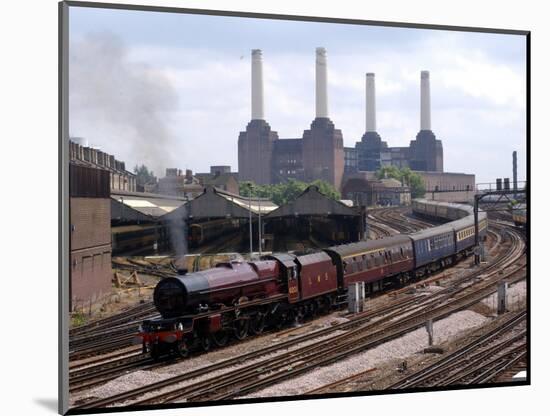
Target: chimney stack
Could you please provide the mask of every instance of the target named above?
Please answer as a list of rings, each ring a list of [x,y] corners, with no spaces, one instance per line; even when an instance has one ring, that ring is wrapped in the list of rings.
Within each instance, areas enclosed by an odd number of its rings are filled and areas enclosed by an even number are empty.
[[[431,125],[430,102],[430,92],[429,71],[421,71],[421,125],[420,130],[431,130]]]
[[[316,118],[328,118],[328,107],[327,84],[327,66],[326,49],[322,47],[318,47],[316,50]]]
[[[263,72],[262,53],[260,49],[252,49],[251,66],[251,101],[252,105],[251,116],[251,120],[264,120],[264,109],[263,86]]]
[[[376,118],[375,95],[375,73],[367,73],[366,76],[366,132],[376,132]]]

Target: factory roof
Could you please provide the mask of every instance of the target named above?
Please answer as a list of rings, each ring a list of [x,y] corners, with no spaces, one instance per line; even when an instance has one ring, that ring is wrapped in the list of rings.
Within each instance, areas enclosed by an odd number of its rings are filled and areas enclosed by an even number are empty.
[[[111,191],[112,207],[112,211],[111,215],[112,219],[127,220],[138,220],[155,219],[175,210],[176,209],[186,203],[185,198],[180,197],[149,193],[122,191]]]

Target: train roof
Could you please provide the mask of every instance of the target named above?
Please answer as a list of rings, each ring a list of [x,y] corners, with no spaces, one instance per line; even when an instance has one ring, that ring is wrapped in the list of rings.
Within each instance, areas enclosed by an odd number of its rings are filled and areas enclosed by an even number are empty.
[[[331,259],[329,255],[323,251],[319,251],[314,253],[297,256],[296,259],[301,265],[307,265],[316,263],[324,261],[331,261]]]
[[[331,251],[336,253],[343,257],[358,254],[364,254],[365,252],[374,251],[397,245],[407,244],[411,244],[411,241],[407,235],[397,235],[381,239],[365,241],[329,247],[324,251]]]
[[[425,229],[408,235],[415,241],[436,236],[455,231],[451,223],[447,223],[449,224],[445,224],[438,226],[434,227]]]
[[[452,222],[452,225],[455,230],[460,229],[461,229],[472,226],[474,223],[474,218],[473,216],[469,216]]]

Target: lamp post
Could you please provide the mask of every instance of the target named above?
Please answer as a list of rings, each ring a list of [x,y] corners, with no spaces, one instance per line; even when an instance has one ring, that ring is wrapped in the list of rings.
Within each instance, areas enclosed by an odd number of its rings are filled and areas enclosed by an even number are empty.
[[[259,252],[259,256],[263,255],[262,254],[262,233],[261,214],[261,205],[260,198],[258,195],[258,238]]]

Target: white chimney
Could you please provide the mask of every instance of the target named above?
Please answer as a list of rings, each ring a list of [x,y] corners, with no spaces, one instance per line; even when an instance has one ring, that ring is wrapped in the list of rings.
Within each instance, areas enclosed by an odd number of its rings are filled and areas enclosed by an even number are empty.
[[[251,104],[252,102],[251,110],[251,120],[264,120],[264,110],[263,87],[263,82],[262,53],[260,49],[252,49],[251,67]]]
[[[318,47],[316,50],[316,118],[328,118],[328,108],[327,85],[327,66],[326,49],[322,47]]]
[[[431,125],[430,102],[430,92],[429,71],[421,71],[421,101],[420,130],[431,130]]]
[[[375,73],[367,73],[366,76],[366,132],[376,132],[376,117],[375,94]]]

